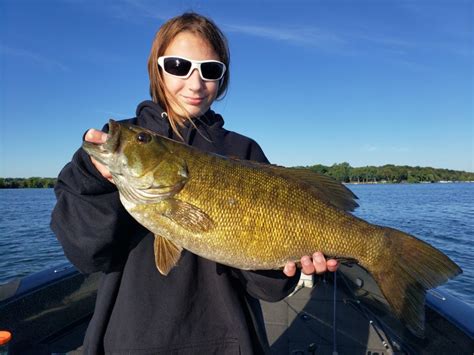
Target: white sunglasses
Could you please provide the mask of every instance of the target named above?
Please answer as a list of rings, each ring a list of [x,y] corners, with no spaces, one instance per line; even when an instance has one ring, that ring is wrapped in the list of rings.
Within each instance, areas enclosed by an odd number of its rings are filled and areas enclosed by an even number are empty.
[[[225,64],[216,60],[207,60],[199,61],[177,56],[162,56],[158,58],[158,65],[168,74],[175,77],[186,79],[190,76],[194,69],[198,69],[201,79],[205,81],[216,81],[222,79],[226,70]]]

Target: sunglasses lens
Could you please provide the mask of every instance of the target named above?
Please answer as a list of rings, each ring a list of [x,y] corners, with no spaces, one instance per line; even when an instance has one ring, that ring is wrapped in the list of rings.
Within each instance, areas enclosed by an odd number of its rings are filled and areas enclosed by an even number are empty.
[[[202,75],[205,79],[212,80],[217,80],[221,78],[223,74],[224,70],[224,68],[223,64],[215,62],[205,62],[201,64],[201,67]]]
[[[192,63],[187,60],[180,58],[166,58],[164,61],[164,70],[168,73],[172,75],[179,76],[185,76],[188,74],[191,67]]]

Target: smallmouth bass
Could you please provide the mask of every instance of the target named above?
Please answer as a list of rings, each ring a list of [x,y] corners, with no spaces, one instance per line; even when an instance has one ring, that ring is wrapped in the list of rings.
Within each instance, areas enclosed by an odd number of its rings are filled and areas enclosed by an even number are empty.
[[[279,269],[288,261],[297,261],[303,256],[319,251],[330,257],[355,260],[373,276],[396,316],[403,321],[415,335],[422,336],[424,331],[424,307],[426,290],[436,287],[463,271],[445,255],[425,242],[396,229],[374,225],[354,216],[350,212],[356,208],[355,195],[344,186],[327,177],[305,169],[291,169],[248,161],[239,160],[208,153],[161,136],[141,127],[121,124],[110,119],[108,137],[104,144],[83,143],[84,150],[108,168],[119,191],[121,202],[130,214],[140,223],[155,234],[154,250],[156,266],[163,275],[167,275],[178,262],[183,248],[203,257],[219,263],[246,270]]]

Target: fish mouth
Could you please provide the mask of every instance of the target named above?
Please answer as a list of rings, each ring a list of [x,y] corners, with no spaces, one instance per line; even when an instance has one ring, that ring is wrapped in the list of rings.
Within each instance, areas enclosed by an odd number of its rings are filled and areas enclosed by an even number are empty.
[[[96,143],[85,141],[83,142],[82,147],[87,153],[96,159],[103,164],[108,165],[109,161],[113,154],[117,151],[119,147],[120,137],[120,125],[114,120],[110,119],[108,125],[107,140],[103,143]]]

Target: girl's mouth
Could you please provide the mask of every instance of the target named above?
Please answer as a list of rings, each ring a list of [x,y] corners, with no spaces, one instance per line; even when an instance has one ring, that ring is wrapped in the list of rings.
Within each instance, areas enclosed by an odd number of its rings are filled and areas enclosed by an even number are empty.
[[[204,100],[204,98],[200,97],[188,97],[184,96],[185,102],[191,105],[195,105],[196,106],[201,104]]]

